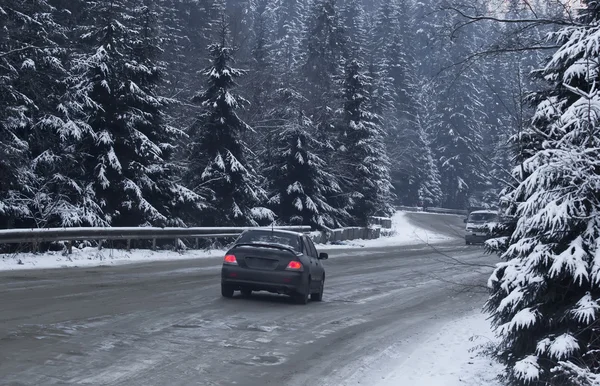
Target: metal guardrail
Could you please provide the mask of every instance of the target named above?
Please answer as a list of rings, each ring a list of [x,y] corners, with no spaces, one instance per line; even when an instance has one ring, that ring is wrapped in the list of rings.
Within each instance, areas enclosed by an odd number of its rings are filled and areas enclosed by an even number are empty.
[[[408,211],[421,212],[430,213],[451,214],[462,215],[467,216],[469,212],[468,210],[455,209],[451,209],[435,207],[411,207],[407,206],[397,205],[396,208],[398,210]]]
[[[243,231],[252,229],[279,230],[288,230],[302,232],[307,232],[311,230],[311,226],[277,226],[275,227],[218,227],[206,228],[202,227],[188,228],[179,228],[171,227],[167,228],[149,227],[115,227],[97,228],[93,227],[81,228],[57,228],[35,229],[16,229],[0,230],[0,244],[32,244],[36,245],[45,242],[68,241],[70,250],[70,245],[73,241],[88,240],[127,240],[129,245],[131,240],[153,240],[153,247],[155,247],[157,239],[206,238],[238,237]]]
[[[391,218],[385,217],[370,216],[368,220],[370,225],[378,225],[386,229],[391,229],[392,227],[392,222]]]
[[[429,207],[424,209],[425,212],[433,213],[450,214],[462,215],[467,216],[468,214],[468,210],[453,209],[441,208]]]

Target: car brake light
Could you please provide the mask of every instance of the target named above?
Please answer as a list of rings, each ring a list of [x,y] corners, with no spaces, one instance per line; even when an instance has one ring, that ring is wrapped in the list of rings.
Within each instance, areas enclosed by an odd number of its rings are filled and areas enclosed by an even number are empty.
[[[301,263],[297,261],[290,261],[286,269],[293,270],[301,270],[303,267]]]
[[[235,256],[236,255],[231,254],[224,256],[224,264],[237,265],[237,260]]]

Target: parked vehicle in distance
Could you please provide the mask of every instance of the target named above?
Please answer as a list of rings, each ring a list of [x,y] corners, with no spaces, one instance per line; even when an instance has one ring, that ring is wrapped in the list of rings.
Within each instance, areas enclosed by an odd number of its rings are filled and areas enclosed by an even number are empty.
[[[221,295],[230,299],[238,289],[245,296],[250,296],[253,291],[265,291],[292,296],[299,303],[304,304],[308,303],[309,297],[315,301],[322,301],[325,279],[325,271],[321,261],[329,258],[326,253],[318,253],[312,240],[307,236],[301,233],[289,231],[261,229],[256,229],[243,232],[226,254],[223,262],[221,280]]]
[[[469,213],[468,218],[463,221],[466,223],[465,232],[466,230],[465,239],[466,245],[475,244],[482,244],[491,237],[491,229],[498,223],[499,219],[497,211],[489,210],[476,210]]]

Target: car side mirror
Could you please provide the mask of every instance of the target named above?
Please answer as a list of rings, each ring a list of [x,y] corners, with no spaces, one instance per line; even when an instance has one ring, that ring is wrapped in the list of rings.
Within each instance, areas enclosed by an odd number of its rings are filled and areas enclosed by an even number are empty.
[[[466,218],[462,221],[465,223],[467,223],[467,219]]]
[[[328,254],[326,253],[321,252],[319,255],[318,259],[320,260],[324,260],[328,259]]]

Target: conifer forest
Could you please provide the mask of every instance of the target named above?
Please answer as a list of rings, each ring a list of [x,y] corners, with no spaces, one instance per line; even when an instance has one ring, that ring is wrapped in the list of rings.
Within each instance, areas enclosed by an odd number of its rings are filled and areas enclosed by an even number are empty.
[[[509,27],[489,21],[467,24],[461,14],[437,1],[314,0],[0,0],[0,228],[95,226],[207,226],[276,224],[301,224],[324,227],[365,224],[369,216],[390,214],[394,205],[464,208],[495,206],[503,184],[509,178],[511,161],[506,139],[520,130],[530,116],[522,98],[532,82],[528,76],[540,59],[535,51],[509,52],[476,56],[511,37]],[[492,8],[483,0],[460,10],[527,17],[528,9],[517,1]],[[544,33],[544,26],[527,30],[528,35]],[[513,33],[519,46],[522,34]]]
[[[502,220],[485,246],[502,259],[487,284],[490,296],[485,306],[500,341],[492,352],[505,367],[503,379],[507,385],[600,386],[600,131],[600,1],[589,0],[0,0],[0,229],[64,227],[309,225],[316,229],[367,225],[371,216],[390,216],[398,206],[462,209],[497,208]]]

